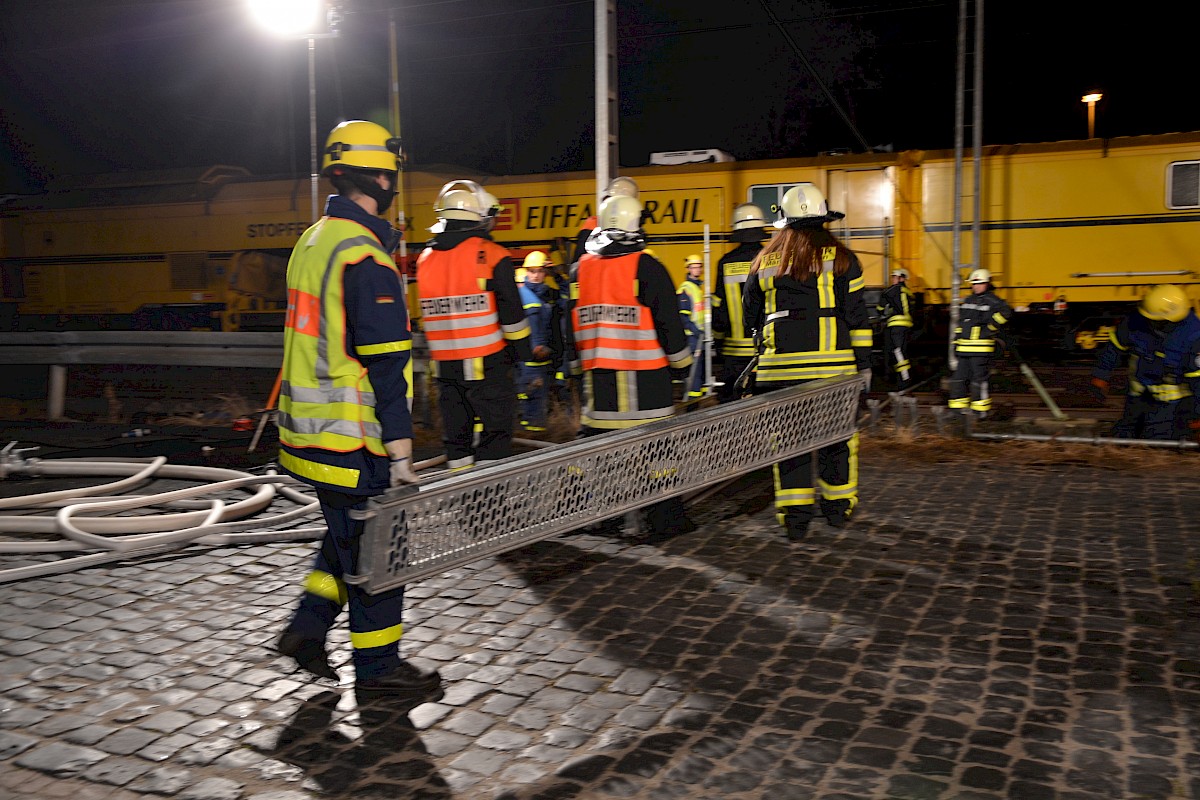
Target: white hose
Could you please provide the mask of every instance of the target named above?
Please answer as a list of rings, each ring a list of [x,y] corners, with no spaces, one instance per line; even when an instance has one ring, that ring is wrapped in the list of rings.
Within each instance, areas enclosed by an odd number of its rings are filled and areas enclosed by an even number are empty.
[[[60,534],[66,540],[27,542],[0,542],[0,554],[48,554],[97,548],[100,552],[0,571],[0,583],[63,573],[92,566],[178,550],[192,544],[211,546],[320,539],[327,530],[325,525],[247,532],[243,529],[277,525],[318,512],[321,506],[315,498],[296,489],[297,481],[286,475],[271,474],[259,476],[224,468],[170,465],[164,456],[149,460],[118,458],[100,460],[80,459],[33,459],[6,464],[4,474],[21,473],[37,477],[126,476],[111,483],[0,500],[0,508],[40,509],[62,507],[54,517],[24,515],[0,516],[0,533]],[[101,496],[153,478],[210,481],[208,485],[175,490],[155,495]],[[188,513],[106,517],[94,516],[149,506],[162,506],[197,509]],[[197,501],[188,498],[258,485],[250,497],[228,505],[223,500]],[[277,493],[299,507],[264,518],[245,519],[269,506]],[[417,470],[446,462],[444,454],[413,465]]]
[[[0,500],[0,508],[28,508],[64,507],[54,516],[0,516],[0,533],[59,533],[66,541],[0,542],[0,553],[45,554],[100,548],[103,552],[0,571],[0,583],[71,571],[90,566],[176,550],[193,543],[211,546],[319,539],[327,531],[324,525],[295,529],[242,532],[247,529],[281,524],[320,511],[316,499],[284,484],[297,483],[288,476],[273,474],[258,476],[234,470],[202,466],[186,467],[168,465],[164,456],[151,459],[84,459],[28,460],[6,465],[6,474],[21,473],[37,476],[125,476],[121,481]],[[109,514],[147,506],[197,507],[197,502],[188,498],[257,485],[251,497],[229,505],[220,499],[204,502],[201,510],[188,513],[109,518],[77,515]],[[151,478],[171,478],[216,482],[152,495],[135,495],[116,498],[95,496],[132,486]],[[271,505],[277,492],[300,507],[264,518],[244,519]]]
[[[139,483],[151,477],[160,468],[167,463],[167,458],[159,456],[153,459],[145,468],[122,480],[107,484],[43,493],[37,495],[0,499],[0,508],[27,508],[40,506],[65,499],[72,499],[96,494],[102,491],[113,492],[119,489]]]

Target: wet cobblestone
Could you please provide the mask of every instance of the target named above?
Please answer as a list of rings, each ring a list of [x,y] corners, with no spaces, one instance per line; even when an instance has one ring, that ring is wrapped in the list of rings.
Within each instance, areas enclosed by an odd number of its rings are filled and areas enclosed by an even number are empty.
[[[555,538],[409,587],[404,652],[446,677],[446,696],[407,715],[354,706],[345,628],[332,634],[343,685],[306,680],[269,649],[292,606],[315,545],[295,543],[193,551],[157,559],[0,586],[0,798],[243,800],[315,800],[326,797],[545,800],[586,798],[995,800],[1200,800],[1200,502],[1195,471],[1109,470],[1077,465],[1011,468],[999,461],[935,466],[873,452],[862,464],[861,514],[840,531],[816,523],[804,544],[788,545],[770,518],[768,481],[754,475],[695,509],[700,531],[654,546],[589,534]]]

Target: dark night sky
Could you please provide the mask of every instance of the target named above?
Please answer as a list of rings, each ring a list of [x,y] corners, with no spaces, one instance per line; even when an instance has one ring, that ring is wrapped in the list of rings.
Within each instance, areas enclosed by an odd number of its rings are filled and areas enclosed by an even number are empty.
[[[309,124],[306,42],[271,40],[249,22],[242,0],[41,0],[6,4],[0,19],[0,118],[0,193],[35,191],[58,175],[232,163],[260,174],[308,174]],[[800,155],[863,145],[932,149],[953,145],[957,1],[866,2],[763,0],[710,4],[686,0],[618,0],[622,166],[642,165],[651,151],[719,147],[740,159]],[[471,175],[591,168],[593,145],[593,0],[346,0],[347,16],[339,39],[317,41],[319,138],[342,117],[386,120],[389,87],[388,8],[397,9],[403,136],[414,165],[459,164]],[[1152,14],[1103,12],[1096,4],[1002,0],[986,6],[983,141],[990,144],[1085,138],[1086,110],[1079,96],[1095,87],[1106,93],[1097,113],[1097,135],[1130,135],[1200,129],[1200,104],[1180,96],[1195,71],[1196,3],[1154,4]],[[768,15],[767,6],[782,23],[854,126],[839,115]]]

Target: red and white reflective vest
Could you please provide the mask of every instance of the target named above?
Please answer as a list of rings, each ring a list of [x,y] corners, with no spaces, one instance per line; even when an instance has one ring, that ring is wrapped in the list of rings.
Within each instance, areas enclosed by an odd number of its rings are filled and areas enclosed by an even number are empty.
[[[510,254],[505,248],[489,240],[472,237],[449,250],[425,249],[417,261],[417,287],[423,327],[431,359],[439,361],[448,361],[480,358],[499,351],[506,345],[499,319],[495,294],[486,289],[487,282],[492,279],[495,265]]]
[[[587,254],[581,257],[576,273],[577,295],[573,316],[576,346],[584,369],[649,370],[668,367],[668,360],[660,344],[650,309],[638,301],[636,288],[638,264],[641,252],[608,258]]]

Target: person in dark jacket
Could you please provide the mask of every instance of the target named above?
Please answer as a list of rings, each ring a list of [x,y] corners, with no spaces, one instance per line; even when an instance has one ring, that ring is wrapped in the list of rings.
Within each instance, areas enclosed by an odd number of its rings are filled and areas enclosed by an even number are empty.
[[[1171,440],[1185,437],[1200,418],[1200,321],[1182,288],[1173,284],[1152,287],[1135,312],[1122,320],[1112,331],[1109,343],[1100,351],[1090,382],[1098,400],[1104,401],[1112,372],[1123,361],[1128,359],[1129,381],[1123,413],[1112,432],[1113,437]]]
[[[613,195],[602,203],[597,226],[572,274],[570,309],[571,324],[567,345],[572,371],[582,374],[584,391],[580,436],[585,437],[647,424],[674,416],[672,373],[685,371],[692,363],[671,277],[662,264],[644,252],[645,238],[641,229],[642,203],[629,195]],[[695,530],[678,497],[652,504],[645,512],[653,537],[664,538]]]
[[[761,348],[755,370],[756,395],[814,380],[861,373],[869,385],[872,333],[863,294],[865,282],[857,256],[824,227],[825,223],[845,217],[841,212],[830,211],[824,195],[813,183],[800,183],[783,194],[777,226],[783,228],[754,260],[745,287],[743,308],[746,327],[760,332]],[[857,432],[850,439],[818,449],[819,509],[832,527],[846,526],[857,504]],[[812,453],[781,460],[774,468],[776,517],[785,528],[789,541],[801,541],[806,534],[815,511],[818,491],[812,486]]]
[[[348,605],[358,703],[387,699],[414,704],[441,698],[441,676],[420,671],[399,656],[404,587],[370,595],[344,578],[357,573],[357,554],[364,523],[351,512],[366,509],[367,499],[388,489],[419,481],[412,469],[412,425],[410,413],[411,338],[400,276],[392,256],[400,237],[381,217],[395,196],[399,164],[398,144],[383,127],[367,121],[348,121],[336,127],[328,137],[322,170],[339,193],[328,199],[325,216],[300,236],[287,270],[288,298],[278,422],[281,445],[279,464],[286,473],[314,487],[328,528],[297,608],[276,649],[312,675],[337,681],[326,651],[326,636],[343,607]]]
[[[513,364],[533,361],[529,324],[522,306],[509,251],[492,240],[489,234],[500,206],[493,196],[473,181],[458,180],[445,184],[433,208],[439,220],[431,229],[435,235],[418,259],[416,280],[431,368],[435,378],[449,470],[464,470],[481,461],[499,460],[510,455],[516,407],[516,391]]]
[[[884,337],[888,363],[890,364],[896,389],[902,392],[912,384],[912,373],[908,353],[909,340],[914,324],[914,300],[913,295],[907,284],[909,274],[906,269],[898,268],[891,271],[892,285],[882,293],[875,308],[884,320],[885,328]]]
[[[522,429],[531,432],[545,432],[547,423],[547,397],[553,374],[553,344],[555,337],[554,327],[558,322],[556,311],[558,292],[547,285],[546,280],[549,264],[546,253],[534,250],[523,260],[524,279],[518,286],[523,308],[530,325],[532,360],[523,363],[521,369],[520,416]]]
[[[752,332],[746,325],[743,315],[743,293],[752,263],[762,249],[762,241],[768,238],[765,215],[759,207],[752,203],[742,203],[734,209],[730,240],[739,244],[719,260],[716,267],[712,302],[714,331],[720,342],[719,348],[722,358],[722,369],[717,391],[718,400],[722,403],[738,399],[739,391],[735,385],[738,379],[746,370],[756,353]]]
[[[989,270],[980,268],[973,271],[968,278],[973,294],[960,303],[958,324],[954,333],[955,367],[950,379],[948,408],[964,413],[974,412],[980,419],[987,418],[992,406],[989,382],[998,341],[1003,342],[1004,327],[1012,317],[1013,310],[994,293]]]

